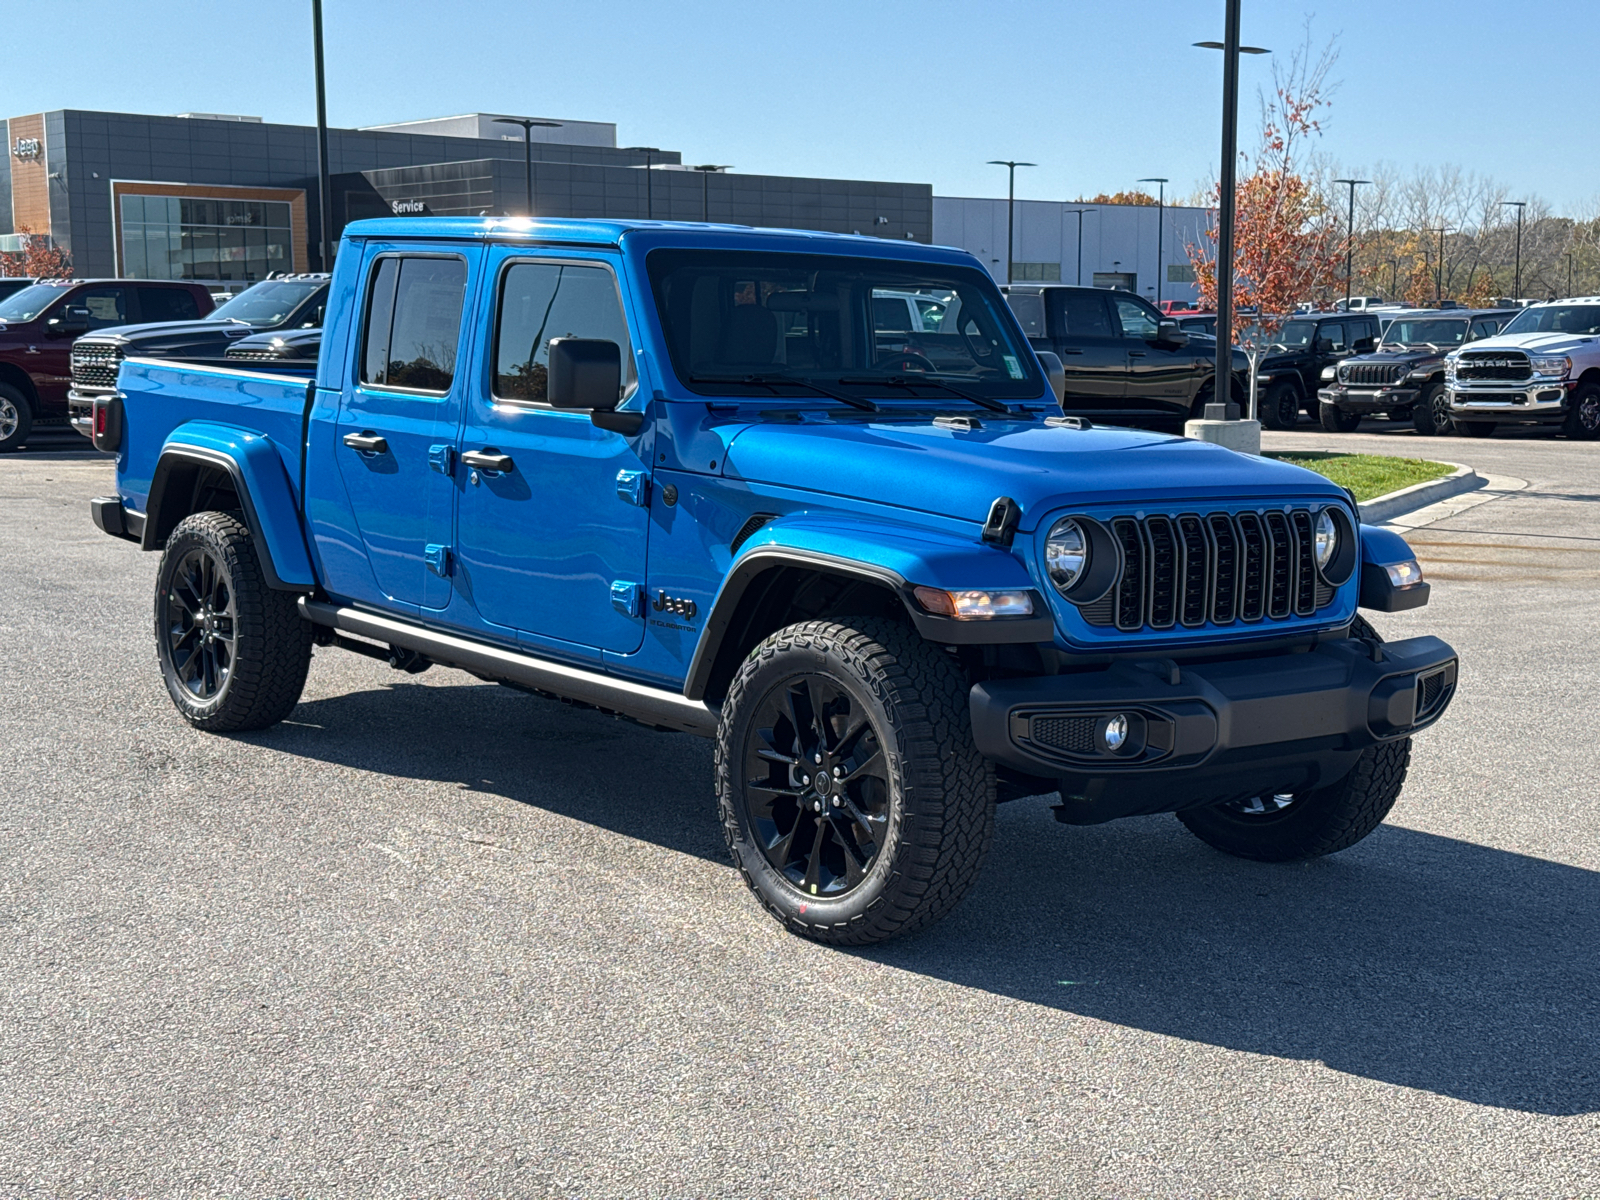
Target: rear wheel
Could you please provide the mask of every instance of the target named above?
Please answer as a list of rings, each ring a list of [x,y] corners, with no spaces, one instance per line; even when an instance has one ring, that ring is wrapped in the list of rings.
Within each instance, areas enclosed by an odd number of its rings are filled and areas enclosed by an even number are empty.
[[[1355,430],[1360,425],[1361,413],[1346,413],[1335,405],[1324,402],[1320,406],[1320,423],[1325,431],[1347,433]]]
[[[1561,430],[1567,437],[1579,440],[1593,440],[1600,436],[1600,385],[1591,383],[1582,386],[1575,391],[1570,400],[1568,413]]]
[[[1481,438],[1493,436],[1498,426],[1493,422],[1465,421],[1456,421],[1456,428],[1469,437],[1476,437]]]
[[[1278,383],[1269,388],[1259,410],[1261,421],[1266,428],[1275,430],[1292,429],[1299,423],[1300,409],[1299,394],[1291,383]]]
[[[1454,425],[1449,406],[1449,393],[1443,383],[1437,383],[1430,387],[1413,407],[1411,413],[1413,428],[1417,433],[1427,436],[1442,436],[1452,432]]]
[[[267,587],[251,532],[235,514],[205,511],[183,519],[169,538],[158,573],[155,601],[155,629],[161,673],[175,705],[190,724],[213,733],[265,728],[286,717],[300,699],[311,657],[312,627],[298,613],[295,594]]]
[[[13,451],[25,443],[31,431],[32,421],[32,409],[27,399],[16,387],[0,383],[0,452]]]

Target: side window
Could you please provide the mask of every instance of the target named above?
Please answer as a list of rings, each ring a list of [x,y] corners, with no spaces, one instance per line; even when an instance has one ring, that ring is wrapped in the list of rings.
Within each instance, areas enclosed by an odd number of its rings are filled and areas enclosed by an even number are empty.
[[[90,330],[95,330],[128,323],[128,289],[124,287],[100,287],[83,290],[75,295],[67,302],[72,305],[84,307],[88,309]]]
[[[1119,295],[1113,297],[1113,303],[1124,338],[1147,340],[1155,338],[1158,331],[1158,317],[1135,298]]]
[[[141,322],[154,322],[195,320],[199,318],[198,304],[193,294],[184,289],[172,287],[165,288],[141,286],[137,288]]]
[[[1498,322],[1492,319],[1480,319],[1472,323],[1470,335],[1468,340],[1475,340],[1492,336],[1497,330]]]
[[[914,301],[919,312],[923,326],[924,332],[937,333],[946,311],[946,306],[939,301],[920,298]]]
[[[458,258],[405,257],[391,256],[378,260],[369,294],[360,377],[362,382],[382,386],[441,393],[449,391],[454,376],[467,273],[466,263]]]
[[[617,343],[621,349],[624,397],[632,391],[637,380],[628,332],[615,279],[608,269],[596,265],[518,262],[507,267],[502,276],[494,349],[494,395],[500,398],[541,403],[547,401],[548,345],[551,338],[566,337],[607,340]],[[903,300],[897,300],[903,314],[907,311]]]
[[[1055,293],[1060,296],[1058,312],[1059,326],[1066,337],[1091,337],[1108,338],[1116,336],[1112,328],[1103,293],[1074,289]]]
[[[1322,324],[1317,333],[1318,339],[1327,339],[1331,342],[1333,351],[1342,351],[1346,349],[1345,328],[1343,324],[1333,323]]]
[[[1022,328],[1024,335],[1029,338],[1043,338],[1047,336],[1045,322],[1045,310],[1043,297],[1036,293],[1012,293],[1007,295],[1007,302]]]
[[[872,301],[874,331],[878,333],[909,333],[911,328],[910,313],[904,297],[874,295]]]

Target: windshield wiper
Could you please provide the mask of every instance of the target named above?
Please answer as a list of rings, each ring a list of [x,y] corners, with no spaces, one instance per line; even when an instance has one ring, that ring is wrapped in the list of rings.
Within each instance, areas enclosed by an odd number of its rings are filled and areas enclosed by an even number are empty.
[[[952,385],[931,377],[892,375],[893,376],[841,377],[838,383],[857,386],[886,386],[903,388],[928,387],[938,388],[992,411],[1010,413],[1011,409],[1005,403],[965,391]]]
[[[874,412],[879,411],[878,405],[869,399],[853,396],[825,387],[805,378],[783,374],[752,373],[743,375],[709,375],[695,374],[690,376],[690,382],[761,385],[777,394],[774,384],[781,384],[806,388],[824,396],[837,400],[859,410]]]

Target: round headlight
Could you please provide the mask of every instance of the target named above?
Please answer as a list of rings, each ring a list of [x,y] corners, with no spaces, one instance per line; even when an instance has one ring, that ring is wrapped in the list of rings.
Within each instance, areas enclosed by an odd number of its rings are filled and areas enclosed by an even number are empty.
[[[1314,551],[1316,564],[1319,569],[1326,568],[1334,556],[1338,548],[1338,528],[1330,510],[1324,509],[1317,516],[1314,534]]]
[[[1059,520],[1051,528],[1045,541],[1045,557],[1048,575],[1054,587],[1064,595],[1083,574],[1088,562],[1088,542],[1084,530],[1077,521],[1070,517]]]

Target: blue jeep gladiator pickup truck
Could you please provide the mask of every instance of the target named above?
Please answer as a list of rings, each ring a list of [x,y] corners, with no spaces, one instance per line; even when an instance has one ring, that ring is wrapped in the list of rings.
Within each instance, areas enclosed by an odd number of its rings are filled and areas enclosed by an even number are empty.
[[[95,444],[117,453],[117,495],[91,502],[98,527],[162,553],[153,606],[159,666],[175,706],[194,727],[220,732],[266,727],[292,712],[315,646],[347,648],[413,672],[437,664],[658,727],[714,738],[715,788],[730,853],[754,893],[791,931],[826,942],[860,945],[917,929],[947,913],[972,883],[989,846],[996,801],[1056,792],[1067,824],[1169,811],[1214,848],[1259,860],[1295,860],[1347,848],[1381,823],[1404,783],[1412,735],[1440,718],[1456,689],[1456,653],[1434,636],[1383,643],[1356,609],[1392,611],[1425,603],[1428,584],[1399,536],[1362,525],[1348,494],[1306,470],[1165,434],[1096,427],[1061,413],[1046,374],[992,280],[967,253],[860,237],[669,223],[421,218],[354,222],[340,244],[314,376],[130,358],[91,414]],[[877,299],[937,300],[942,319],[914,353],[874,332]]]

